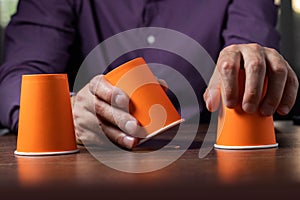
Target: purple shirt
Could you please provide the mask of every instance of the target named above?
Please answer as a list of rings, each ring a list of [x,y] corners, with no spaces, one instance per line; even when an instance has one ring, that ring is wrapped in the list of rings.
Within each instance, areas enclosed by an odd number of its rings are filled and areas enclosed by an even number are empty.
[[[175,0],[39,0],[21,0],[16,13],[7,27],[5,41],[5,60],[0,69],[0,124],[16,132],[18,125],[19,102],[21,78],[21,74],[48,73],[68,73],[71,83],[79,66],[88,53],[97,45],[107,38],[126,30],[139,27],[162,27],[172,29],[184,33],[200,43],[216,62],[219,53],[224,47],[232,44],[249,43],[256,43],[273,48],[278,49],[279,41],[279,36],[276,30],[277,10],[273,0]],[[153,62],[165,64],[171,66],[185,65],[186,63],[167,52],[157,52],[150,49],[130,53],[113,65],[117,66],[124,60],[143,55],[147,62]],[[199,82],[199,96],[201,96],[205,86],[201,80],[194,80]]]

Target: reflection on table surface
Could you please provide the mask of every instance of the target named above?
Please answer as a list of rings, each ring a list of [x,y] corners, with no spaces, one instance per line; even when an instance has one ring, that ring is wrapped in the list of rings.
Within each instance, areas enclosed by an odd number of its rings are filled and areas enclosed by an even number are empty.
[[[249,150],[212,150],[205,158],[200,159],[198,155],[204,136],[203,132],[206,128],[202,127],[190,147],[177,161],[162,169],[148,173],[137,174],[121,172],[106,166],[93,157],[84,147],[80,146],[80,153],[60,156],[28,157],[15,156],[13,152],[16,146],[16,136],[12,134],[0,137],[0,192],[5,191],[12,196],[17,189],[21,191],[34,190],[38,188],[67,191],[71,190],[74,195],[80,192],[98,190],[103,194],[121,195],[110,191],[130,191],[135,190],[135,194],[146,191],[159,192],[171,191],[175,194],[183,191],[195,195],[202,195],[214,196],[219,195],[223,192],[246,191],[270,192],[278,197],[278,191],[284,191],[290,194],[297,192],[300,181],[300,126],[294,126],[291,121],[275,121],[276,137],[280,147],[271,149]],[[166,145],[166,151],[181,148],[176,146],[169,146],[167,141],[173,138],[172,133],[166,133],[146,143],[137,149],[137,153],[142,153]],[[152,156],[144,165],[150,165],[156,162],[158,158]],[[220,193],[212,192],[217,188]],[[123,157],[122,159],[126,160],[131,158]]]

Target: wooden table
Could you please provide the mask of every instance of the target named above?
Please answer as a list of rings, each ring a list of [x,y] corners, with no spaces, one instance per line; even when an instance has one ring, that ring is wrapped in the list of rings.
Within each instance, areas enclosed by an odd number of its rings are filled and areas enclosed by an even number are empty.
[[[261,150],[229,151],[221,151],[213,150],[203,159],[199,159],[198,154],[204,134],[199,133],[190,148],[176,161],[163,169],[148,173],[136,174],[121,172],[106,166],[93,157],[84,147],[80,146],[80,153],[56,156],[34,157],[18,157],[13,154],[16,147],[16,136],[12,134],[0,137],[0,199],[7,199],[7,197],[24,197],[42,199],[62,197],[70,199],[78,198],[85,199],[92,196],[102,200],[106,196],[121,198],[129,197],[137,199],[160,199],[157,197],[166,197],[176,199],[186,199],[191,198],[203,199],[230,196],[253,199],[259,197],[277,198],[282,197],[288,199],[289,195],[300,195],[300,126],[294,126],[291,121],[276,121],[275,126],[277,131],[276,135],[279,148]],[[146,147],[154,144],[155,140]],[[152,158],[154,163],[156,158]]]

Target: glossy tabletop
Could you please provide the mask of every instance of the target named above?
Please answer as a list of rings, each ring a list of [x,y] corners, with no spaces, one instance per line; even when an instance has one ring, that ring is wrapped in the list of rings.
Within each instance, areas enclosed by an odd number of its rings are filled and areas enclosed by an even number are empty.
[[[206,130],[205,126],[200,129],[194,141],[186,152],[176,161],[162,169],[147,173],[126,173],[108,167],[92,156],[84,146],[79,146],[81,153],[56,156],[27,157],[17,156],[13,153],[16,147],[16,135],[10,134],[0,137],[0,196],[9,196],[13,197],[25,194],[34,197],[49,197],[57,195],[84,199],[88,195],[106,197],[123,197],[127,195],[137,199],[155,199],[157,195],[182,199],[208,197],[223,197],[223,195],[234,195],[239,197],[252,199],[258,197],[285,197],[300,194],[300,126],[295,126],[292,121],[275,121],[276,137],[279,144],[278,148],[256,150],[237,150],[233,151],[213,150],[204,158],[199,158],[199,152],[204,136],[202,132]],[[151,152],[159,144],[173,136],[166,134],[152,140],[136,149],[136,153]],[[154,156],[144,164],[150,165],[157,162],[159,158]],[[169,146],[166,142],[166,152],[181,147]],[[120,163],[128,161],[129,157],[124,156],[120,159]]]

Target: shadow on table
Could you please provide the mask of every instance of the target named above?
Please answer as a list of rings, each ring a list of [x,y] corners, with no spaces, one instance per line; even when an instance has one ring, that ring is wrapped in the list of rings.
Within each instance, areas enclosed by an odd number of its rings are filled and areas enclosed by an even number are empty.
[[[177,126],[149,140],[135,148],[134,147],[134,151],[154,151],[162,148],[165,147],[168,149],[180,149],[180,142],[179,140],[178,146],[174,145],[169,145],[169,143],[173,140],[176,135],[178,130],[178,126]],[[208,125],[204,124],[199,126],[196,136],[191,144],[188,149],[199,149],[201,146],[203,142]],[[182,138],[183,141],[186,138]]]

